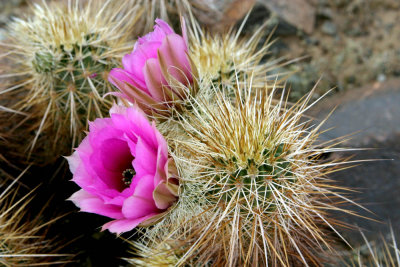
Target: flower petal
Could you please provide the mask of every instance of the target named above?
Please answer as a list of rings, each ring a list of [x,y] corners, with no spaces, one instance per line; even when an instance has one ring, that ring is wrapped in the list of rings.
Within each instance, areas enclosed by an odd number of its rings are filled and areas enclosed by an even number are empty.
[[[152,195],[150,194],[150,198],[151,199],[138,196],[132,196],[126,199],[123,204],[122,211],[123,214],[125,218],[131,219],[135,219],[140,218],[147,215],[147,214],[154,213],[158,213],[159,211],[155,205],[154,201],[151,197]]]
[[[169,24],[162,20],[157,18],[155,21],[157,25],[161,28],[166,35],[174,33],[173,29],[169,26]],[[155,28],[157,27],[156,25]]]
[[[159,55],[161,54],[165,62],[168,67],[167,72],[174,78],[178,81],[184,84],[188,84],[189,81],[190,83],[192,78],[191,76],[190,65],[187,54],[187,47],[183,38],[176,34],[171,34],[164,39],[162,44],[159,49]]]
[[[67,159],[71,173],[75,173],[77,168],[81,163],[82,162],[77,151],[75,151],[71,156],[65,157]]]
[[[112,221],[107,223],[102,226],[102,231],[108,229],[110,232],[115,233],[119,235],[124,232],[127,232],[133,229],[141,223],[153,217],[158,215],[158,213],[153,213],[146,216],[140,218],[134,219],[121,219]]]
[[[127,142],[117,138],[110,138],[103,142],[100,148],[101,157],[102,163],[105,169],[109,171],[121,173],[121,175],[123,171],[132,167],[132,163],[133,157],[131,153]]]
[[[73,194],[68,200],[70,200],[78,207],[85,212],[94,213],[112,218],[117,219],[123,218],[123,215],[121,211],[121,208],[115,205],[107,205],[99,198],[83,190],[79,190],[79,191]]]
[[[166,185],[166,181],[161,181],[157,186],[153,192],[153,196],[155,204],[156,205],[158,209],[166,209],[171,206],[175,201],[176,203],[176,197],[171,193],[169,189]]]
[[[122,92],[123,92],[124,88],[120,88],[119,84],[115,81],[119,81],[123,83],[128,83],[148,93],[144,80],[142,82],[137,78],[130,73],[123,69],[117,68],[113,68],[110,72],[108,76],[108,80]]]
[[[167,99],[166,98],[166,94],[163,93],[163,87],[166,83],[166,82],[162,75],[158,61],[156,59],[152,58],[152,59],[147,60],[144,69],[144,75],[146,83],[147,86],[151,96],[156,100],[160,102],[165,102],[169,100]]]
[[[136,146],[136,157],[133,162],[133,166],[138,176],[149,175],[153,175],[156,173],[157,157],[157,151],[156,149],[155,151],[153,147],[151,147],[140,138],[139,138],[137,143]]]

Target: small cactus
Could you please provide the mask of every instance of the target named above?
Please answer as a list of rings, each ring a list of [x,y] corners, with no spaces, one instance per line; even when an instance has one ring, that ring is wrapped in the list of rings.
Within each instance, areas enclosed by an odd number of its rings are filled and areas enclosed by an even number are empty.
[[[380,267],[384,266],[391,267],[396,267],[400,266],[400,250],[397,243],[394,232],[392,226],[390,229],[390,233],[386,236],[381,235],[380,240],[370,241],[365,237],[364,233],[360,230],[362,236],[365,243],[361,246],[356,247],[350,251],[343,252],[342,263],[343,265],[357,267],[371,266],[372,267]]]
[[[9,27],[11,45],[4,44],[10,51],[8,56],[13,63],[10,76],[22,77],[17,85],[3,91],[3,98],[17,96],[20,100],[11,108],[28,114],[29,132],[30,136],[28,139],[31,152],[44,152],[35,158],[46,161],[56,159],[58,155],[70,153],[71,149],[78,144],[84,135],[83,131],[88,128],[87,122],[107,113],[112,103],[112,99],[103,97],[106,93],[111,92],[112,88],[107,80],[108,72],[114,67],[118,66],[122,56],[132,48],[128,43],[131,33],[140,14],[139,6],[126,1],[118,1],[118,5],[112,1],[91,1],[86,5],[77,0],[47,4],[44,0],[41,5],[34,5],[32,15],[26,19],[16,19]]]
[[[279,64],[284,65],[281,60],[265,60],[269,52],[269,49],[274,42],[270,41],[272,34],[268,36],[264,44],[260,47],[259,43],[263,36],[265,27],[260,27],[253,35],[248,38],[240,38],[241,30],[237,32],[231,31],[227,33],[211,34],[201,29],[197,22],[192,18],[189,34],[190,46],[190,55],[192,60],[198,71],[200,80],[207,83],[212,82],[213,86],[225,88],[236,83],[236,76],[238,76],[240,81],[252,80],[253,84],[253,88],[264,88],[268,81],[276,79],[285,75],[285,73],[273,74],[272,72],[279,67]],[[246,19],[242,25],[246,23]]]

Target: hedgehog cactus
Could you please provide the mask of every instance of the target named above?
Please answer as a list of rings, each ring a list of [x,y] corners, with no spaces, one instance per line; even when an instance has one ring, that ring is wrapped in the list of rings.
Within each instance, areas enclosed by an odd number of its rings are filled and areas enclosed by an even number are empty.
[[[252,78],[253,88],[263,88],[268,80],[279,78],[285,75],[285,73],[273,74],[273,70],[275,70],[281,65],[289,64],[291,62],[282,63],[282,59],[264,61],[269,52],[269,48],[274,44],[270,41],[272,34],[267,37],[265,43],[261,46],[258,44],[263,37],[265,26],[260,28],[249,38],[240,38],[242,26],[237,33],[231,30],[227,33],[213,35],[201,29],[197,22],[192,18],[189,34],[190,46],[190,55],[192,60],[198,71],[200,80],[206,83],[212,82],[213,86],[220,87],[236,84],[236,76],[239,76],[241,82]],[[245,25],[245,19],[241,26]]]
[[[234,97],[214,87],[214,100],[198,97],[188,111],[180,117],[181,133],[177,132],[168,139],[181,179],[181,189],[178,203],[165,219],[144,232],[144,243],[151,247],[155,245],[150,240],[162,239],[157,244],[169,243],[171,239],[176,241],[176,251],[185,250],[179,258],[178,265],[193,261],[195,265],[207,262],[220,266],[249,266],[256,260],[260,265],[281,266],[292,266],[297,263],[308,265],[325,261],[327,248],[334,250],[333,243],[327,241],[333,232],[338,233],[334,227],[338,223],[327,215],[328,210],[349,212],[337,205],[348,200],[339,193],[347,190],[330,184],[325,174],[338,170],[343,162],[320,162],[319,155],[335,150],[330,144],[321,148],[316,145],[319,126],[307,127],[302,117],[308,106],[312,93],[295,105],[288,107],[284,100],[274,101],[274,90],[253,90],[250,82],[237,78],[239,82],[233,87]]]
[[[77,0],[66,3],[58,3],[35,5],[33,9],[33,15],[26,19],[16,19],[10,27],[10,45],[5,44],[10,50],[8,57],[14,62],[11,76],[23,77],[18,84],[3,91],[3,98],[15,95],[22,99],[11,108],[28,113],[28,122],[31,123],[30,142],[31,150],[37,148],[46,154],[42,159],[53,159],[60,154],[67,154],[83,137],[83,132],[87,127],[87,122],[107,113],[112,103],[111,99],[102,97],[113,90],[107,80],[108,72],[114,67],[118,66],[122,55],[130,50],[131,44],[127,44],[134,25],[140,14],[138,4],[133,6],[132,2],[122,1],[117,5],[111,1],[91,1],[86,5]]]
[[[179,261],[179,256],[175,253],[170,246],[166,244],[162,244],[161,248],[156,246],[151,248],[148,247],[139,242],[130,242],[132,250],[131,254],[134,255],[130,258],[125,258],[126,262],[133,266],[141,266],[156,267],[160,266],[167,267],[172,267],[176,266]]]

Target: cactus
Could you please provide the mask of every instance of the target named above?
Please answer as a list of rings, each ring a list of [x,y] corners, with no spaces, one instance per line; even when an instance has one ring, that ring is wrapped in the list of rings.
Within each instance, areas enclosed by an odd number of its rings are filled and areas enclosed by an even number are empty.
[[[77,0],[48,4],[44,2],[40,5],[34,5],[31,16],[25,19],[16,19],[10,26],[10,44],[2,44],[10,49],[7,58],[13,61],[11,73],[6,75],[20,78],[18,84],[5,89],[2,93],[2,98],[9,98],[18,97],[19,101],[9,108],[28,114],[27,121],[29,125],[24,127],[29,129],[24,138],[29,142],[30,150],[38,153],[35,160],[49,161],[61,154],[69,154],[71,150],[83,137],[88,121],[107,113],[113,101],[109,97],[103,98],[105,94],[113,90],[107,80],[109,70],[119,65],[121,57],[130,50],[132,46],[128,42],[136,22],[141,13],[138,4],[132,5],[137,2],[117,1],[91,1],[86,5]]]
[[[364,233],[360,230],[361,235],[365,243],[362,246],[356,247],[351,251],[347,251],[342,253],[342,264],[348,266],[360,267],[367,266],[382,267],[380,266],[395,267],[400,266],[400,250],[398,247],[394,232],[392,227],[390,227],[390,234],[385,238],[382,234],[380,240],[370,241],[365,237]]]
[[[139,242],[133,242],[129,241],[131,246],[132,252],[131,250],[132,257],[126,258],[126,262],[133,266],[141,266],[156,267],[160,266],[169,267],[174,267],[179,261],[179,257],[175,253],[175,251],[171,250],[171,247],[165,244],[161,245],[161,249],[160,246],[150,248],[146,246]]]
[[[328,215],[327,211],[333,210],[352,213],[340,207],[340,202],[348,202],[348,199],[339,194],[347,189],[332,185],[325,174],[338,170],[343,162],[322,162],[318,160],[321,154],[337,150],[330,145],[320,148],[315,144],[320,126],[309,128],[301,119],[308,106],[312,93],[308,94],[302,101],[289,107],[284,100],[274,103],[274,90],[252,92],[251,81],[238,80],[233,97],[214,87],[214,102],[199,98],[195,100],[191,109],[181,117],[181,128],[184,134],[171,136],[168,141],[181,178],[181,190],[179,201],[168,216],[161,222],[144,232],[143,244],[151,246],[150,240],[161,239],[160,243],[168,243],[167,240],[176,240],[176,250],[186,247],[185,252],[179,259],[178,265],[190,262],[201,265],[205,258],[212,259],[212,264],[235,266],[249,266],[256,260],[259,265],[282,266],[291,266],[295,264],[313,264],[323,262],[328,255],[325,251],[334,251],[334,242],[328,241],[332,233],[339,234],[334,227],[339,223]]]
[[[272,73],[279,67],[291,63],[289,62],[283,62],[283,59],[271,60],[266,60],[270,48],[275,42],[271,41],[272,33],[266,38],[264,43],[260,46],[260,40],[264,37],[263,35],[267,24],[261,27],[248,38],[240,38],[241,31],[246,22],[246,18],[237,32],[232,30],[227,33],[211,34],[201,29],[192,15],[189,29],[190,53],[191,58],[198,71],[200,80],[207,83],[211,82],[213,86],[221,87],[236,84],[236,76],[238,76],[240,81],[253,80],[252,88],[264,88],[268,81],[283,78],[288,73]]]

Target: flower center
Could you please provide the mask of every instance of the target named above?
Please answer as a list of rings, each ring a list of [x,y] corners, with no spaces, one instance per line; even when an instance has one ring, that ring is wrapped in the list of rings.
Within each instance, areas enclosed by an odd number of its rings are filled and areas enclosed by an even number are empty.
[[[127,169],[122,172],[122,180],[124,183],[124,184],[129,186],[131,183],[133,178],[136,174],[136,173],[134,169]]]

